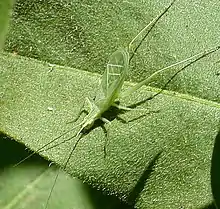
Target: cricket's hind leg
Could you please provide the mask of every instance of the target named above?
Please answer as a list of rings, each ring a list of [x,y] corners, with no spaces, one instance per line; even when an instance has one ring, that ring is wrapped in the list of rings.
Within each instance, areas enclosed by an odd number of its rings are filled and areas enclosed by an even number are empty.
[[[117,102],[116,104],[111,106],[110,110],[109,110],[103,114],[103,115],[99,120],[99,125],[95,125],[101,127],[105,135],[105,141],[103,150],[104,154],[104,158],[108,157],[107,156],[107,148],[109,140],[109,132],[108,128],[105,127],[105,124],[111,124],[111,120],[112,121],[115,119],[125,124],[129,123],[142,118],[143,117],[144,117],[148,114],[150,114],[154,112],[159,112],[157,111],[149,111],[149,109],[135,109],[138,110],[147,111],[148,112],[142,115],[132,119],[128,121],[127,121],[122,118],[118,116],[121,114],[123,114],[128,111],[135,110],[134,108],[120,106]]]
[[[149,110],[149,108],[136,108],[139,106],[143,104],[147,101],[151,99],[151,97],[150,97],[146,99],[144,99],[144,100],[131,105],[125,107],[119,104],[119,102],[115,102],[113,105],[113,107],[118,109],[118,113],[115,117],[118,121],[124,124],[126,124],[140,119],[152,113],[157,113],[161,110]],[[129,111],[143,111],[143,114],[134,118],[133,118],[129,120],[128,121],[119,116],[120,115],[124,114]]]
[[[109,135],[108,130],[105,125],[105,124],[109,124],[109,125],[111,124],[111,120],[107,117],[101,117],[100,119],[96,120],[93,126],[93,127],[88,130],[82,130],[82,132],[81,133],[85,135],[89,134],[91,131],[99,127],[101,127],[103,131],[105,136],[105,140],[103,148],[104,156],[105,159],[107,155],[107,147],[109,139]]]
[[[126,106],[128,107],[120,105],[116,103],[113,104],[112,106],[113,106],[119,109],[119,110],[126,111],[147,111],[148,114],[154,112],[156,112],[154,111],[149,111],[149,109],[145,108],[137,108],[137,106],[141,105],[141,104],[146,102],[146,100],[144,100],[144,102],[133,104],[135,105]],[[157,113],[159,110],[156,111]]]

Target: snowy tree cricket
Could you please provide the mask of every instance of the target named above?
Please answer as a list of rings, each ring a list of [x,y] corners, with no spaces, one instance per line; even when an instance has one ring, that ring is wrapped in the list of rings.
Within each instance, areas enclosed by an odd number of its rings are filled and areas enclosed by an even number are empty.
[[[95,101],[86,98],[85,102],[87,102],[90,109],[85,117],[81,122],[40,148],[34,152],[42,152],[47,146],[56,141],[63,136],[79,127],[79,131],[73,136],[65,140],[66,141],[75,138],[77,139],[73,146],[64,165],[63,164],[63,169],[65,169],[69,161],[72,154],[76,148],[82,137],[85,132],[91,130],[97,120],[101,120],[104,123],[110,123],[110,121],[103,116],[105,112],[109,110],[109,108],[114,107],[122,110],[129,111],[134,109],[132,108],[123,106],[118,103],[121,99],[128,96],[132,94],[142,87],[142,86],[150,84],[157,76],[166,71],[178,65],[185,63],[194,59],[199,59],[205,56],[218,50],[220,46],[215,47],[206,51],[196,54],[186,59],[173,64],[159,70],[154,73],[150,76],[134,86],[130,88],[124,92],[121,91],[128,74],[130,61],[135,54],[139,46],[145,38],[148,33],[148,30],[152,28],[157,22],[169,9],[173,5],[176,0],[173,0],[169,6],[159,15],[155,18],[135,36],[126,48],[120,48],[111,55],[101,81],[101,88],[102,92],[96,96]],[[34,154],[34,153],[25,158],[16,165],[21,163]],[[49,201],[53,188],[55,184],[56,179],[49,195],[48,200]],[[139,39],[141,39],[139,43],[134,47],[134,43]],[[137,110],[146,111],[146,109],[135,109]],[[79,116],[80,114],[83,107],[79,110]],[[48,203],[47,201],[45,208],[47,208]],[[53,148],[55,146],[51,146],[49,149]],[[75,120],[71,122],[77,122]]]
[[[64,166],[64,169],[68,163],[70,157],[79,142],[82,138],[83,134],[91,130],[94,124],[97,120],[101,120],[104,123],[111,123],[102,115],[111,107],[115,107],[121,110],[129,111],[132,110],[142,110],[146,111],[146,109],[135,109],[119,105],[118,102],[121,99],[128,96],[132,94],[142,87],[142,86],[150,84],[159,75],[178,65],[194,60],[194,62],[218,50],[220,46],[217,46],[208,50],[199,53],[178,62],[170,65],[157,71],[147,78],[138,83],[134,86],[123,92],[121,90],[126,79],[128,74],[129,66],[131,60],[135,54],[135,53],[152,28],[165,13],[169,10],[176,0],[173,0],[165,9],[139,32],[131,41],[126,48],[120,48],[113,53],[110,57],[106,68],[101,81],[101,86],[102,92],[95,97],[94,101],[87,98],[84,103],[80,109],[79,113],[74,121],[68,122],[71,123],[76,122],[78,119],[86,102],[89,104],[90,110],[83,120],[83,121],[52,140],[48,143],[41,147],[32,154],[28,156],[16,164],[15,166],[17,166],[36,153],[42,152],[46,150],[54,148],[60,144],[70,140],[73,138],[78,138],[74,144],[72,148],[71,152]],[[80,127],[79,131],[73,136],[65,140],[57,145],[46,148],[53,143],[78,127]],[[184,67],[176,72],[172,78],[178,73],[186,68],[186,67],[192,63],[190,63]],[[139,39],[140,39],[139,43],[133,48],[133,44]]]
[[[89,103],[90,110],[85,118],[78,124],[69,130],[60,135],[49,142],[34,152],[37,153],[44,151],[44,148],[56,141],[60,138],[64,136],[78,127],[81,129],[73,136],[65,140],[66,141],[70,140],[70,139],[79,137],[73,147],[72,152],[73,152],[81,138],[79,136],[81,133],[89,131],[93,126],[95,121],[101,120],[105,123],[111,122],[101,116],[111,107],[116,107],[122,110],[128,111],[133,109],[132,108],[124,107],[116,103],[122,98],[128,96],[143,86],[149,84],[157,74],[176,65],[177,65],[192,59],[204,53],[201,53],[187,59],[167,67],[163,69],[158,71],[132,88],[122,94],[121,90],[128,73],[129,68],[129,64],[135,53],[147,35],[153,27],[165,13],[169,10],[176,0],[173,0],[166,8],[140,31],[131,41],[126,48],[120,48],[113,53],[110,57],[106,68],[101,81],[101,85],[102,93],[96,96],[94,101],[92,101],[87,97],[76,118],[76,119],[68,123],[76,122],[80,115],[85,102]],[[33,153],[22,160],[15,165],[16,166],[23,162],[34,154]],[[134,48],[133,45],[140,37],[140,41]],[[47,148],[47,150],[52,148],[57,145]],[[54,66],[50,64],[49,67]],[[143,110],[142,108],[138,110]]]

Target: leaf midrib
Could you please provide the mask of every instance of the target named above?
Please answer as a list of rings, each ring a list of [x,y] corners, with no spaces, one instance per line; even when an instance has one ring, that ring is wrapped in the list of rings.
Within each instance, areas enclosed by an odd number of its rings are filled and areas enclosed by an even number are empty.
[[[176,98],[195,103],[203,105],[207,105],[207,106],[216,108],[220,108],[220,103],[212,101],[207,99],[201,98],[187,94],[180,93],[176,91],[167,90],[150,86],[146,86],[147,89],[145,90],[152,92],[157,93],[155,94],[160,93],[156,96],[159,96],[160,94],[172,97],[172,98]],[[93,77],[99,77],[100,80],[102,75],[101,75],[97,73],[84,70],[81,70],[76,68],[72,68],[67,66],[62,66],[53,64],[55,65],[52,66],[54,66],[56,70],[62,69],[66,71],[71,74],[73,69],[77,71],[85,73]],[[125,80],[125,84],[127,84],[127,86],[135,86],[137,83],[126,81]]]

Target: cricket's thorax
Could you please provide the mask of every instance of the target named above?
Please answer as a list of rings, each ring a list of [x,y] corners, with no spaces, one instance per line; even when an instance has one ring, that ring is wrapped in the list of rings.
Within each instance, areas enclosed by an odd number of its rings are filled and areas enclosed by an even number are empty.
[[[88,130],[91,129],[94,124],[95,120],[94,121],[91,117],[91,119],[87,121],[84,125],[84,130]]]
[[[87,130],[91,129],[94,124],[95,121],[101,117],[102,113],[99,108],[96,104],[93,104],[93,108],[91,112],[86,116],[86,121],[84,125],[84,129]]]
[[[107,97],[107,98],[99,100],[97,103],[98,113],[97,111],[97,116],[99,119],[104,112],[105,112],[111,107],[115,100],[115,98]]]
[[[97,101],[93,104],[93,108],[91,112],[87,115],[85,124],[84,125],[84,129],[87,130],[91,129],[94,124],[95,121],[101,118],[103,113],[107,111],[112,105],[114,103],[114,99],[116,98],[108,97],[107,99],[105,98],[106,99],[101,99]]]

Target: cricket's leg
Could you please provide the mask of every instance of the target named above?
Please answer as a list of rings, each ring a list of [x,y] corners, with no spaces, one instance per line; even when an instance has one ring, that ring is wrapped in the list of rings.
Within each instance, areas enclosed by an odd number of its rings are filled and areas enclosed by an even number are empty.
[[[105,134],[105,141],[103,150],[104,154],[104,158],[106,158],[107,154],[107,148],[109,136],[107,128],[103,125],[105,124],[102,124],[101,126]],[[111,124],[111,122],[105,118],[101,117],[100,119],[105,123],[107,124]]]
[[[127,111],[134,110],[131,108],[119,105],[115,103],[113,103],[112,106],[119,108],[118,109]]]
[[[215,52],[220,49],[220,46],[217,46],[210,49],[199,53],[185,59],[170,65],[155,72],[147,78],[142,81],[138,83],[134,86],[130,88],[124,92],[119,97],[119,99],[126,97],[127,97],[132,94],[143,86],[145,85],[149,85],[154,79],[155,81],[156,76],[161,75],[162,75],[162,73],[167,71],[178,65],[188,62],[190,62],[179,70],[176,71],[176,72],[172,78],[182,71],[184,70],[190,65],[203,58],[204,57],[209,55]],[[171,80],[167,81],[170,82],[170,81]]]
[[[86,101],[87,102],[88,102],[90,108],[90,112],[92,108],[92,104],[90,100],[86,97],[86,98],[82,104],[78,113],[75,119],[71,121],[67,122],[67,124],[76,122],[80,117],[82,113],[90,114],[89,113],[88,111],[84,109]]]
[[[103,149],[104,154],[104,158],[106,158],[107,154],[107,147],[109,139],[109,134],[107,129],[105,127],[105,141]]]
[[[121,110],[130,111],[149,111],[149,109],[145,108],[132,108],[119,105],[115,103],[111,106],[113,106],[116,107]]]
[[[127,124],[129,122],[124,119],[118,116],[116,116],[116,119],[120,122],[124,124]]]
[[[112,123],[107,119],[103,117],[99,118],[105,123],[108,124]]]
[[[161,110],[154,110],[144,109],[140,109],[143,110],[147,110],[147,112],[146,112],[140,116],[134,118],[130,120],[126,120],[118,116],[116,116],[116,119],[122,123],[125,124],[127,124],[134,121],[141,119],[143,117],[147,116],[149,114],[153,113],[157,113]],[[130,110],[134,110],[136,109],[132,109]],[[138,108],[137,110],[139,110]]]

